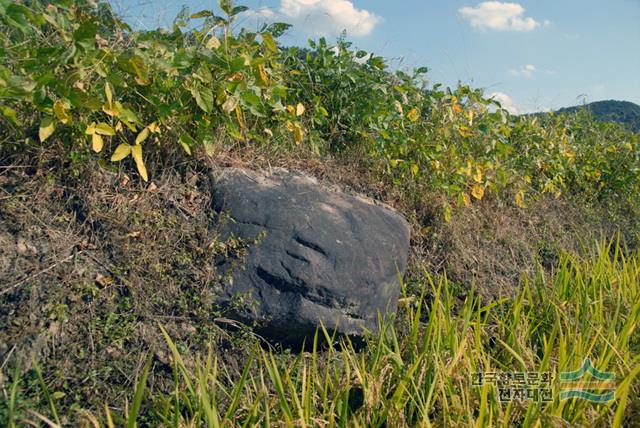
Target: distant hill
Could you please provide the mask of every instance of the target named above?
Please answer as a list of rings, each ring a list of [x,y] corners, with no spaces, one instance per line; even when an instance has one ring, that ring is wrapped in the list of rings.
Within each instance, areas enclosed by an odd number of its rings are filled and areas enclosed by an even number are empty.
[[[624,124],[626,128],[634,132],[640,132],[640,106],[631,102],[625,101],[606,100],[594,102],[581,106],[568,107],[559,109],[556,113],[569,112],[575,112],[584,109],[589,110],[597,120],[609,122],[618,122]]]

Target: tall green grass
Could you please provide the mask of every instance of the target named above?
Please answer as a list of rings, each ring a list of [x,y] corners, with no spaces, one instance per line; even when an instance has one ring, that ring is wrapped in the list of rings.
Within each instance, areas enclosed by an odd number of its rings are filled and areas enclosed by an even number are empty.
[[[368,338],[364,350],[356,350],[348,340],[337,343],[326,330],[319,332],[330,345],[321,351],[317,335],[311,351],[292,357],[283,357],[256,346],[250,359],[238,377],[230,374],[211,353],[193,367],[187,367],[171,338],[164,331],[176,368],[175,390],[171,395],[154,394],[145,409],[156,421],[168,426],[339,426],[346,427],[369,426],[567,426],[605,425],[622,426],[628,401],[639,399],[640,341],[636,329],[640,320],[640,254],[625,255],[616,242],[599,244],[588,257],[562,256],[556,273],[547,278],[541,273],[534,278],[524,278],[522,292],[516,297],[482,306],[474,296],[468,297],[458,311],[446,277],[434,278],[425,272],[422,293],[418,296],[404,295],[397,318],[380,324],[380,334]],[[554,402],[500,403],[494,386],[472,387],[471,380],[473,372],[518,371],[557,372],[576,370],[588,356],[597,368],[616,373],[616,400],[607,404],[595,404],[579,399],[558,401],[559,384],[552,381]]]
[[[174,365],[174,385],[171,393],[148,387],[149,361],[141,371],[130,405],[123,410],[106,407],[81,416],[95,426],[231,427],[236,426],[337,426],[341,427],[378,426],[624,426],[629,402],[640,398],[640,336],[636,331],[640,318],[640,252],[625,253],[615,241],[597,244],[587,256],[563,255],[554,274],[522,279],[522,292],[517,296],[482,305],[473,294],[462,301],[451,293],[451,285],[445,276],[434,278],[425,272],[420,295],[404,292],[396,318],[380,322],[380,333],[368,336],[361,350],[347,339],[338,340],[325,330],[320,330],[308,351],[297,354],[277,353],[256,343],[245,366],[237,371],[222,363],[216,350],[187,359],[161,326]],[[553,401],[501,402],[493,385],[472,386],[473,372],[552,372]],[[598,370],[615,372],[617,388],[614,401],[600,405],[579,399],[559,401],[558,372],[578,369],[585,358],[590,358]],[[15,403],[19,388],[17,381],[11,388],[8,417],[10,426],[19,425],[22,412]],[[54,410],[51,417],[57,421],[59,413]]]

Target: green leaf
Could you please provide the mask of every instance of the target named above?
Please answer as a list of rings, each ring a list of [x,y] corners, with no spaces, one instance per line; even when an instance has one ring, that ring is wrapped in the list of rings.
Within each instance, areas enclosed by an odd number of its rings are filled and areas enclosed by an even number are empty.
[[[212,156],[215,152],[215,148],[214,141],[211,137],[207,136],[203,139],[202,143],[204,147],[205,151],[205,152],[208,156]]]
[[[235,16],[239,14],[248,10],[250,9],[246,6],[237,6],[233,8],[230,15],[233,16]]]
[[[148,357],[139,379],[136,385],[136,387],[133,400],[129,409],[129,415],[128,413],[126,428],[136,428],[137,426],[136,422],[142,403],[145,393],[145,389],[153,358],[153,353],[149,353]]]
[[[179,141],[179,142],[187,154],[190,155],[192,154],[190,145],[193,144],[193,139],[185,134],[184,134],[180,136]]]
[[[246,91],[241,94],[241,98],[247,105],[257,107],[261,106],[261,100],[259,96],[257,95],[252,91]]]
[[[211,112],[213,108],[213,93],[211,89],[204,86],[200,84],[196,84],[191,88],[191,92],[197,104],[201,109],[207,113]]]
[[[20,122],[17,117],[15,110],[9,107],[5,106],[0,106],[0,111],[4,117],[12,123],[17,126],[20,126]]]
[[[222,11],[231,16],[233,11],[233,4],[232,0],[219,0],[219,6]]]
[[[200,11],[191,15],[190,15],[189,19],[194,19],[210,17],[214,16],[213,12],[209,10],[204,10]]]
[[[13,3],[5,7],[5,18],[10,25],[18,29],[24,33],[27,34],[32,32],[32,30],[27,19],[28,16],[32,14],[30,10],[23,5]]]
[[[41,121],[39,129],[39,137],[41,142],[43,142],[53,133],[55,129],[55,125],[52,117],[46,117]]]
[[[87,50],[95,47],[95,37],[97,33],[98,26],[94,21],[89,21],[82,24],[73,34],[73,38],[76,44]]]
[[[53,392],[52,395],[51,395],[53,399],[60,399],[66,396],[65,392],[61,391],[57,391]]]

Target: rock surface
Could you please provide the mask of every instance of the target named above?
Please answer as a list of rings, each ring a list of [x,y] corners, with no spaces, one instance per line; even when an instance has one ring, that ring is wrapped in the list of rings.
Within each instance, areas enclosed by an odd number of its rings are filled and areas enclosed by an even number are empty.
[[[404,217],[392,209],[365,198],[329,190],[310,177],[281,170],[270,175],[263,175],[243,169],[228,168],[216,173],[213,206],[217,213],[221,239],[235,237],[252,242],[240,267],[232,268],[227,260],[222,267],[228,277],[218,303],[228,307],[232,316],[242,321],[255,324],[257,331],[267,339],[294,344],[311,339],[321,322],[331,333],[334,329],[341,334],[360,335],[366,330],[376,331],[379,315],[395,311],[400,290],[398,275],[404,274],[409,250],[409,227]],[[239,296],[243,296],[244,305],[230,304]]]

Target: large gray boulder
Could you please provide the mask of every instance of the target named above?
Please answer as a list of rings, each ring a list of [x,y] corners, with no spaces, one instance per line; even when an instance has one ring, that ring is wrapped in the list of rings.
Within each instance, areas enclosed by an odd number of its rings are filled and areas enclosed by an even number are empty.
[[[327,189],[308,176],[281,170],[269,175],[228,167],[215,174],[213,204],[218,216],[220,238],[236,237],[249,244],[243,261],[237,264],[226,258],[221,268],[227,277],[218,303],[227,307],[232,317],[256,326],[257,331],[267,339],[293,344],[311,339],[321,323],[329,330],[348,335],[360,335],[366,330],[376,332],[379,316],[395,311],[400,291],[399,277],[404,273],[408,257],[410,232],[407,221],[397,212],[372,200]]]

